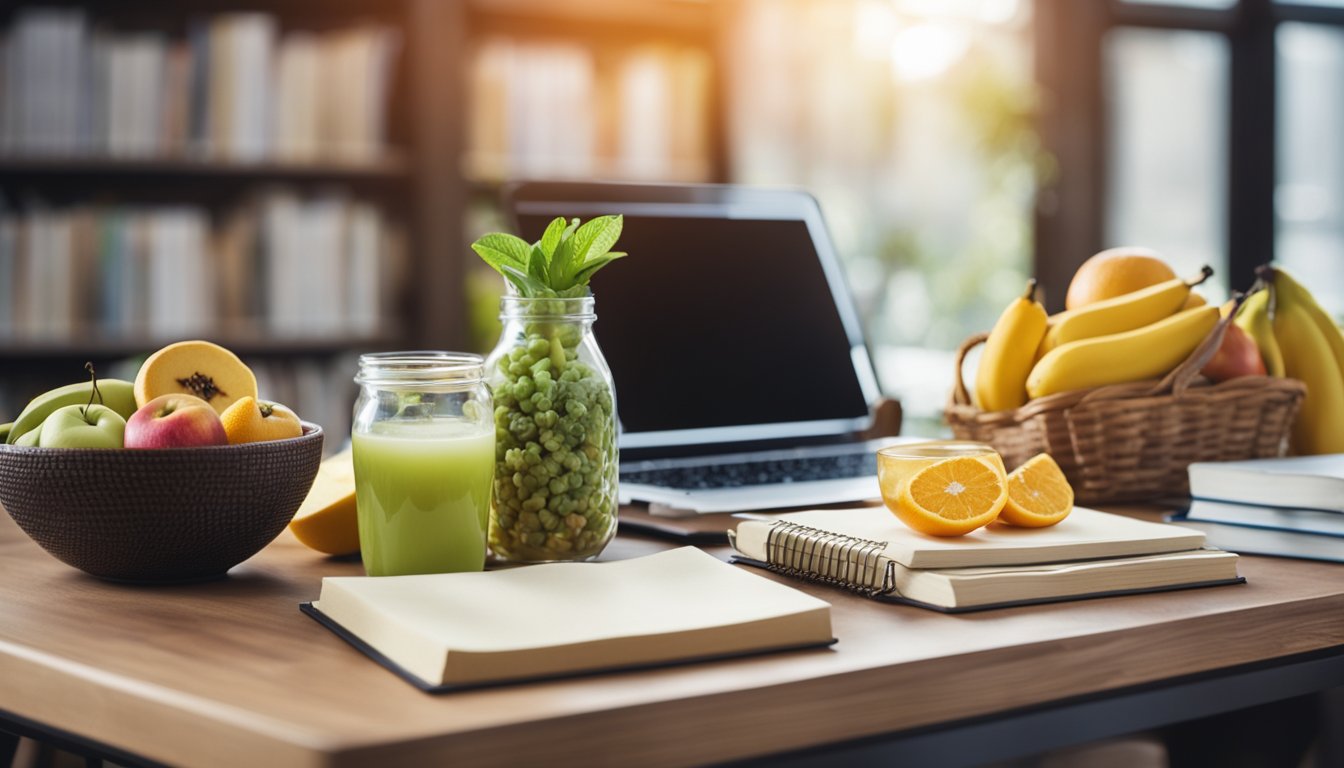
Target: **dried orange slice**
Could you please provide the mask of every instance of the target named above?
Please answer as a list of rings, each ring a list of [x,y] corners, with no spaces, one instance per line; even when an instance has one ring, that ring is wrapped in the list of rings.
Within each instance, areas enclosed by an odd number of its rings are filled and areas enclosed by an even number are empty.
[[[1066,518],[1073,509],[1074,492],[1062,470],[1050,455],[1043,453],[1032,458],[1008,475],[1008,500],[999,517],[1001,522],[1023,527],[1044,527],[1056,524]]]
[[[901,491],[894,509],[895,515],[913,529],[934,536],[956,536],[966,534],[995,520],[1007,501],[1008,495],[1002,467],[980,457],[956,457],[937,462],[918,471]]]

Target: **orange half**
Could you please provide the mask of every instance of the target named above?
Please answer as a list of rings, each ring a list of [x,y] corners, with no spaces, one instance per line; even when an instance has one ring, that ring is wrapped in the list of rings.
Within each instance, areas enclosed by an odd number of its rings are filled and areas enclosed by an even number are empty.
[[[1023,527],[1044,527],[1056,524],[1066,518],[1073,509],[1074,492],[1062,470],[1050,455],[1042,453],[1029,460],[1007,476],[1008,500],[999,517],[1001,522]]]
[[[919,470],[901,491],[893,510],[899,519],[916,531],[937,536],[956,536],[966,534],[995,520],[1007,502],[1008,496],[1005,478],[1001,468],[980,457],[969,456],[946,459]]]

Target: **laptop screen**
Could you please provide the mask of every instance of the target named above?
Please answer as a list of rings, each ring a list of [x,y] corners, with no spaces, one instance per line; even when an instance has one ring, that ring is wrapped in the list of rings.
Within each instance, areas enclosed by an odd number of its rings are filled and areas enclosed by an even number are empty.
[[[865,425],[873,387],[871,367],[837,269],[819,254],[813,228],[803,217],[770,218],[781,212],[738,209],[732,213],[682,205],[626,206],[612,204],[601,211],[625,214],[624,229],[616,248],[631,255],[598,272],[591,283],[598,317],[593,330],[615,378],[623,449],[847,434]],[[521,204],[516,214],[521,236],[533,243],[555,215],[589,217],[594,211],[576,211],[571,204]]]

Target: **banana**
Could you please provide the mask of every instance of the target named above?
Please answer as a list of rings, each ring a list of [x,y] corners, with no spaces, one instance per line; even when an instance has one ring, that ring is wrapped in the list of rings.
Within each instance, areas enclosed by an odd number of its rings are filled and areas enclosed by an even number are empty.
[[[1255,341],[1267,370],[1270,376],[1281,378],[1285,376],[1284,358],[1274,334],[1272,320],[1269,314],[1269,308],[1273,298],[1274,286],[1271,284],[1263,289],[1255,292],[1246,300],[1233,322],[1237,325]]]
[[[1188,309],[1206,305],[1207,301],[1204,296],[1192,290],[1181,308],[1182,309]]]
[[[1308,388],[1293,428],[1292,442],[1295,453],[1307,455],[1344,452],[1344,378],[1331,344],[1306,304],[1290,290],[1280,292],[1273,320],[1274,334],[1282,352],[1287,377],[1301,379]],[[1276,286],[1281,284],[1276,277]]]
[[[1024,295],[1014,300],[1003,312],[989,334],[977,371],[974,390],[976,405],[984,411],[1010,410],[1023,405],[1027,399],[1025,383],[1034,361],[1035,352],[1046,331],[1047,317],[1045,310],[1034,298],[1037,282],[1031,279]]]
[[[7,437],[13,426],[12,422],[0,425],[0,443],[7,442]]]
[[[31,401],[14,421],[6,439],[9,444],[14,444],[20,437],[36,428],[55,410],[66,405],[90,403],[91,385],[89,380],[51,390],[38,396]],[[115,379],[98,379],[97,384],[102,402],[124,418],[129,418],[137,409],[132,382]],[[99,402],[95,397],[93,402]]]
[[[1144,327],[1181,311],[1192,294],[1191,289],[1212,275],[1212,269],[1205,265],[1199,277],[1192,281],[1175,278],[1138,290],[1061,313],[1052,318],[1042,348],[1045,353],[1061,345],[1084,339],[1110,335]]]
[[[1328,343],[1335,361],[1341,367],[1341,375],[1344,376],[1344,334],[1329,315],[1317,302],[1311,293],[1284,270],[1275,268],[1275,288],[1282,301],[1299,305],[1307,312]]]
[[[1216,325],[1219,315],[1217,308],[1207,305],[1182,311],[1143,327],[1118,333],[1066,343],[1048,352],[1033,368],[1027,380],[1028,394],[1033,398],[1061,392],[1153,378],[1166,374],[1185,359]]]

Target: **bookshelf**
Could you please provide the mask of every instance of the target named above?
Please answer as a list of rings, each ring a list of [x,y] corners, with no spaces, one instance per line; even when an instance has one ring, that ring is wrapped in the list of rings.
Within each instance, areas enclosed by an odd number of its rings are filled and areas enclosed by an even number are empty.
[[[73,219],[73,244],[54,261],[95,270],[57,293],[74,314],[55,323],[44,317],[16,323],[16,297],[0,298],[0,366],[11,372],[0,380],[0,414],[13,413],[41,390],[73,380],[87,358],[107,374],[131,372],[140,357],[177,338],[200,335],[231,347],[257,368],[268,394],[305,414],[323,414],[333,435],[347,432],[357,352],[401,348],[480,348],[469,327],[468,287],[475,262],[466,246],[486,221],[498,222],[497,191],[511,177],[720,181],[726,176],[718,56],[721,10],[705,0],[639,0],[623,3],[522,0],[337,0],[319,3],[308,0],[133,0],[111,3],[47,0],[0,11],[0,219],[21,231],[8,240],[0,223],[0,294],[20,292],[12,262],[17,248],[31,248],[26,219]],[[190,260],[208,287],[172,300],[171,274],[159,276],[160,314],[199,313],[181,326],[109,321],[119,293],[106,289],[107,248],[88,246],[106,219],[170,217],[196,217],[183,238],[199,251]],[[601,113],[579,138],[550,143],[537,131],[482,153],[482,135],[519,133],[544,113],[525,108],[534,91],[519,90],[508,98],[524,107],[501,113],[481,97],[480,57],[498,50],[533,63],[510,75],[536,81],[548,65],[567,60],[573,74],[565,98],[593,101]],[[681,115],[680,157],[641,163],[622,149],[623,73],[632,59],[645,67],[624,89],[650,84],[663,92],[640,131],[646,153],[656,154],[675,141],[655,123],[676,98],[695,102],[695,115]],[[250,301],[225,309],[219,284],[238,281],[237,267],[224,265],[230,238],[247,237],[265,279]],[[64,72],[24,94],[23,55],[48,64],[74,56],[84,76]],[[350,211],[376,218],[377,237],[364,233],[362,249],[348,244]],[[283,313],[281,295],[334,293],[342,298]],[[372,276],[379,280],[355,323],[348,316],[350,291]],[[658,66],[681,56],[696,83],[680,91]],[[313,242],[327,243],[342,256],[312,263]],[[586,106],[553,101],[545,107],[565,115],[582,114]],[[551,161],[575,155],[575,140],[585,148],[583,162],[566,167]],[[349,274],[345,285],[314,278],[338,267]],[[150,291],[132,302],[152,316],[156,299]],[[299,222],[289,235],[276,231],[287,216]],[[29,266],[52,260],[24,251]],[[158,260],[177,250],[168,236]],[[152,247],[137,259],[157,264]],[[287,292],[267,283],[296,282]]]

